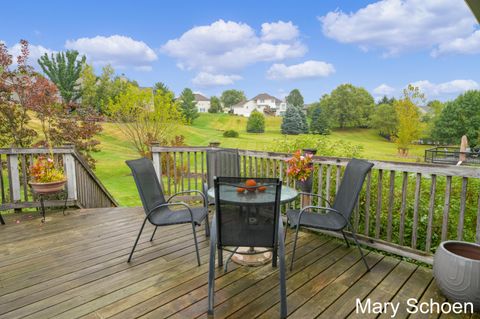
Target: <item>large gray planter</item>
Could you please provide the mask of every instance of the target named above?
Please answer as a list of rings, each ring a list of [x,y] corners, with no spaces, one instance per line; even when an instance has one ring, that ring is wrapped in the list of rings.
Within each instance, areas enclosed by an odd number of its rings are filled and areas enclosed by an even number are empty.
[[[435,279],[437,284],[440,289],[449,300],[455,302],[472,302],[476,311],[480,311],[480,245],[458,241],[446,241],[441,243],[436,252],[434,258],[434,264],[433,266]]]

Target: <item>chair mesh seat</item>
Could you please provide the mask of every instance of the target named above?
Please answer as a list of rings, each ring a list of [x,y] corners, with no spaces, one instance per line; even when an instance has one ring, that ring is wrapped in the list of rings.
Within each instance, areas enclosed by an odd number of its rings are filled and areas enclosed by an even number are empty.
[[[154,224],[159,226],[166,225],[172,225],[176,224],[191,223],[191,216],[189,210],[185,209],[173,210],[167,207],[166,207],[155,210],[149,218],[150,222]],[[208,212],[207,208],[203,207],[191,207],[195,224],[200,225],[205,218]]]
[[[301,226],[311,227],[316,228],[320,225],[322,225],[322,229],[331,230],[337,231],[343,229],[346,225],[345,219],[333,212],[321,213],[304,212],[302,215]],[[287,210],[287,216],[291,227],[293,228],[297,226],[298,218],[299,213],[300,215],[300,210]]]

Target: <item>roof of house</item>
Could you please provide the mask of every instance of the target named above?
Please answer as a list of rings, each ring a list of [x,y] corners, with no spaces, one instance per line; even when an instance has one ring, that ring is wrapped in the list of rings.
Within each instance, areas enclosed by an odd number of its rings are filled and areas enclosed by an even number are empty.
[[[281,103],[282,101],[279,99],[266,93],[261,93],[251,99],[252,100],[269,100],[267,99],[273,100],[277,103]]]
[[[200,94],[196,93],[194,93],[195,100],[198,102],[199,101],[209,101],[211,100],[206,97]]]

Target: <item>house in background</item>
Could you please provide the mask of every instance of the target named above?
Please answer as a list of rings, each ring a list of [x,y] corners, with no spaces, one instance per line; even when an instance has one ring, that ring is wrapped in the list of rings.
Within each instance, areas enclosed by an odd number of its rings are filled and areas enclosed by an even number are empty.
[[[196,93],[194,93],[194,95],[196,103],[197,108],[199,113],[203,113],[208,112],[208,111],[210,108],[210,99],[200,94]]]
[[[286,110],[286,102],[279,99],[266,93],[262,93],[247,101],[241,102],[233,106],[233,114],[249,117],[252,112],[256,110],[262,113],[275,115],[279,116],[284,114]]]

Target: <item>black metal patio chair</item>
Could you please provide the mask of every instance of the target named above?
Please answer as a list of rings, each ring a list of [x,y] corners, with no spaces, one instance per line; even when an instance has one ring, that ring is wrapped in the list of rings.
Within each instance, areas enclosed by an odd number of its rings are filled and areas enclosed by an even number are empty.
[[[223,266],[223,250],[230,251],[232,255],[236,252],[238,247],[261,247],[266,248],[272,252],[272,266],[277,268],[277,256],[279,261],[281,317],[285,318],[287,313],[286,302],[285,250],[284,246],[283,227],[280,211],[281,181],[275,178],[256,178],[257,183],[265,186],[266,190],[262,193],[255,193],[237,194],[237,186],[243,185],[248,178],[232,177],[216,177],[214,180],[216,213],[212,220],[210,244],[210,259],[208,285],[208,314],[213,316],[214,300],[215,266],[215,255],[218,250],[218,267]]]
[[[238,149],[217,149],[213,150],[208,150],[206,154],[207,166],[207,183],[208,187],[213,187],[214,185],[213,181],[215,176],[227,176],[236,177],[240,176],[240,158],[239,154]]]
[[[359,250],[363,261],[368,271],[370,270],[363,253],[359,245],[354,229],[349,221],[361,190],[366,176],[373,166],[370,162],[356,159],[352,159],[348,164],[345,170],[338,192],[332,205],[320,195],[307,193],[300,193],[306,195],[315,196],[323,199],[327,202],[329,207],[315,206],[308,206],[298,209],[287,210],[287,229],[289,224],[291,228],[296,228],[294,243],[290,268],[291,271],[293,267],[299,228],[302,226],[316,229],[320,229],[341,232],[348,247],[349,243],[343,229],[348,227],[352,235],[353,239]],[[323,211],[323,213],[310,212],[315,210],[319,211]]]
[[[238,149],[219,149],[217,150],[208,150],[206,154],[207,166],[207,174],[206,178],[203,182],[202,186],[204,195],[207,199],[208,206],[212,206],[216,203],[208,197],[207,192],[209,187],[213,187],[213,180],[215,176],[223,176],[240,177],[240,158],[239,154]]]
[[[200,225],[204,219],[206,220],[205,231],[205,235],[209,237],[209,230],[208,213],[206,197],[201,191],[195,190],[188,190],[176,193],[172,195],[166,200],[162,188],[151,160],[144,158],[126,161],[132,172],[143,206],[146,215],[128,259],[130,263],[135,249],[147,220],[156,227],[155,228],[150,239],[152,242],[158,226],[166,226],[170,225],[191,223],[192,227],[196,251],[198,265],[200,265],[200,258],[196,234],[195,227]],[[186,194],[189,193],[197,193],[201,195],[203,199],[203,207],[192,207],[183,202],[169,202],[175,197],[181,194]],[[169,208],[173,206],[182,206],[184,209],[174,210]]]

